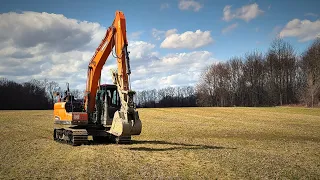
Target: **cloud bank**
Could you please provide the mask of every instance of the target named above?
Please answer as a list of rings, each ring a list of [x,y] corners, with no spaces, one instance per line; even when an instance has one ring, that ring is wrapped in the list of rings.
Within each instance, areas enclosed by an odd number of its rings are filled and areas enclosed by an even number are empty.
[[[65,82],[69,82],[71,87],[77,89],[84,90],[87,76],[87,67],[94,52],[106,32],[106,28],[97,23],[76,20],[68,18],[60,14],[56,14],[32,12],[12,13],[8,13],[0,14],[0,57],[1,61],[0,68],[0,76],[20,82],[28,81],[33,78],[40,80],[46,79],[58,82],[63,89],[65,85]],[[205,66],[215,61],[212,54],[207,51],[194,51],[187,53],[168,54],[160,55],[155,49],[155,44],[143,41],[129,40],[129,45],[132,73],[131,80],[133,89],[137,90],[159,88],[166,86],[192,85],[197,82],[198,75]],[[189,45],[178,45],[179,48],[184,47],[192,49],[212,42],[209,31],[186,32],[182,34],[178,34],[176,29],[160,32],[162,38],[166,37],[166,42],[185,42]],[[116,64],[115,59],[110,55],[102,72],[102,83],[112,83],[109,69],[116,69]],[[192,45],[187,42],[198,37],[201,41]],[[170,43],[164,45],[170,47]]]

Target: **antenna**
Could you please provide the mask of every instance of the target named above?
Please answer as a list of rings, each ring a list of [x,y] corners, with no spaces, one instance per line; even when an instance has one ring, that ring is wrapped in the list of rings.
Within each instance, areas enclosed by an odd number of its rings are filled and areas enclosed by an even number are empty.
[[[68,82],[66,83],[67,87],[67,95],[71,102],[71,108],[73,114],[73,100],[72,95],[69,88],[69,83]]]
[[[67,86],[67,92],[70,93],[69,85],[68,81],[66,84]]]

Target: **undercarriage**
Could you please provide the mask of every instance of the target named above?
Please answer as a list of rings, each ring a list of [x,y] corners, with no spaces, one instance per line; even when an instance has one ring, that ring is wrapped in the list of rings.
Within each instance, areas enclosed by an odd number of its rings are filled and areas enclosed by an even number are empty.
[[[100,127],[72,127],[70,128],[55,128],[53,134],[53,139],[58,142],[65,143],[75,146],[91,144],[104,143],[128,144],[131,144],[131,136],[115,136],[107,132],[108,129],[104,129]]]

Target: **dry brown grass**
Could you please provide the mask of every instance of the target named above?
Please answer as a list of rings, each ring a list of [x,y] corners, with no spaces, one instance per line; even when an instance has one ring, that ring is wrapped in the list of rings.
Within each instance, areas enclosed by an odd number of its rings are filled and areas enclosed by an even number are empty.
[[[143,131],[141,136],[134,137],[134,143],[130,145],[116,145],[112,144],[86,145],[74,147],[52,141],[52,130],[53,126],[52,111],[0,111],[0,156],[1,160],[0,171],[0,179],[50,178],[93,179],[196,179],[262,179],[288,178],[293,179],[316,179],[320,177],[320,109],[292,108],[280,108],[178,108],[156,109],[140,109],[139,113],[143,123]]]

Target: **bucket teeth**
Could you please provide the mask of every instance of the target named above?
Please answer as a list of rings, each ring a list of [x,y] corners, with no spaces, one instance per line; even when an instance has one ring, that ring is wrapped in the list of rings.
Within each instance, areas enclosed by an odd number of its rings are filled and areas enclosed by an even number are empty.
[[[116,136],[125,136],[138,135],[141,133],[142,125],[138,115],[136,111],[134,115],[135,116],[130,116],[134,119],[128,120],[124,118],[126,118],[121,111],[116,111],[114,116],[110,130],[108,132]]]

